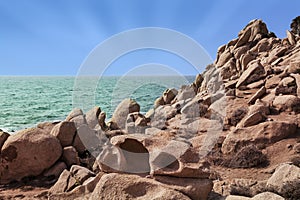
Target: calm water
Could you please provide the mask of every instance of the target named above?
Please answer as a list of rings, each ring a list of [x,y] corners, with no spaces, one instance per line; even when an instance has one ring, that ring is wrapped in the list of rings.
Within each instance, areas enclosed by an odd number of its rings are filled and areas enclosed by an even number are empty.
[[[34,126],[40,122],[46,121],[63,120],[74,107],[79,107],[86,111],[96,105],[101,107],[101,109],[107,113],[107,117],[110,118],[112,113],[119,102],[123,99],[129,97],[135,99],[141,106],[141,112],[147,112],[153,105],[154,100],[159,97],[166,88],[174,87],[178,89],[181,85],[191,83],[195,78],[190,76],[188,77],[128,77],[124,78],[118,77],[104,77],[99,80],[95,78],[84,78],[84,81],[79,81],[74,77],[0,77],[0,129],[12,132],[25,128]]]

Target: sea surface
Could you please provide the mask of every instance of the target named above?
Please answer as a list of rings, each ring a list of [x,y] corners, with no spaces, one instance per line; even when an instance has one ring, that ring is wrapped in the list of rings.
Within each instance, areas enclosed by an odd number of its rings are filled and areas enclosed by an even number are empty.
[[[189,84],[194,81],[194,76],[179,77],[171,76],[142,76],[120,77],[103,77],[99,78],[93,77],[85,77],[81,78],[75,77],[27,77],[18,76],[14,77],[2,76],[0,80],[0,129],[10,132],[14,132],[26,128],[32,127],[41,122],[63,120],[74,107],[80,107],[85,112],[95,106],[100,106],[101,110],[107,113],[107,121],[111,116],[118,103],[125,98],[133,98],[140,104],[142,113],[145,113],[152,108],[155,99],[162,95],[163,91],[167,88],[180,88],[180,86]]]

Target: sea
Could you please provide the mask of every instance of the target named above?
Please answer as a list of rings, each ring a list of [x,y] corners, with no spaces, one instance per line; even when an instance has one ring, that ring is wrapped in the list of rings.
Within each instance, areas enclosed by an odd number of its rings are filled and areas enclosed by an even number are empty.
[[[183,85],[188,85],[194,81],[195,76],[127,76],[125,77],[119,76],[91,77],[51,76],[0,76],[0,129],[12,133],[22,129],[36,126],[38,123],[48,121],[50,122],[64,120],[74,107],[79,107],[85,112],[97,105],[106,113],[108,121],[117,106],[124,98],[131,98],[137,101],[140,105],[141,109],[141,113],[146,113],[149,109],[153,108],[154,101],[168,88],[174,88],[178,89]]]

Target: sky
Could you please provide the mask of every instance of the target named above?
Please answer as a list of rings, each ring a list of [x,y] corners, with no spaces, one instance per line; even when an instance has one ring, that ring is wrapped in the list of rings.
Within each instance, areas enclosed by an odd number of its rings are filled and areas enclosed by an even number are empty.
[[[289,28],[292,19],[300,14],[300,0],[283,1],[275,0],[253,1],[245,0],[163,0],[42,0],[0,0],[0,75],[69,75],[73,76],[78,74],[81,67],[95,48],[116,34],[133,29],[148,27],[156,27],[173,30],[189,37],[201,45],[213,62],[215,58],[218,47],[237,37],[238,32],[250,21],[258,18],[266,22],[268,29],[281,38],[286,37],[286,32]],[[154,49],[140,49],[117,57],[108,67],[105,73],[107,75],[120,75],[127,73],[135,67],[151,63],[168,66],[179,73],[189,75],[194,74],[198,71],[205,68],[205,66],[198,66],[197,70],[186,60],[171,52]],[[158,69],[154,68],[156,72],[160,73]],[[120,48],[125,44],[121,43]]]

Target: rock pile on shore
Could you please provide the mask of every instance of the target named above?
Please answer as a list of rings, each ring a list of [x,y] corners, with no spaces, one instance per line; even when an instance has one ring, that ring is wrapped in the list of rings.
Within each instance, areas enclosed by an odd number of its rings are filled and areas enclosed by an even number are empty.
[[[139,103],[131,99],[125,99],[119,104],[110,120],[106,122],[106,114],[97,106],[85,114],[79,109],[74,109],[63,122],[55,123],[47,122],[39,124],[33,128],[20,131],[13,135],[0,131],[0,182],[3,186],[0,191],[11,190],[13,184],[24,182],[31,184],[36,182],[46,186],[43,192],[29,194],[21,197],[44,199],[220,199],[232,200],[237,199],[298,199],[300,194],[300,36],[293,31],[287,31],[287,37],[283,39],[277,38],[274,33],[270,33],[265,23],[260,20],[253,20],[239,33],[237,38],[219,48],[215,63],[208,66],[204,72],[198,75],[191,85],[182,86],[179,90],[172,88],[168,89],[154,103],[154,107],[145,114],[140,113]],[[20,196],[6,192],[3,199],[16,198]]]

